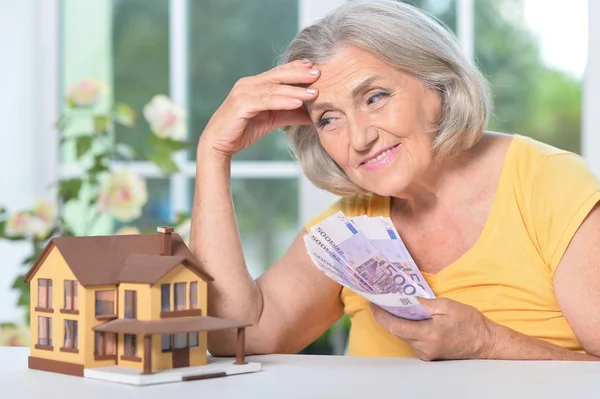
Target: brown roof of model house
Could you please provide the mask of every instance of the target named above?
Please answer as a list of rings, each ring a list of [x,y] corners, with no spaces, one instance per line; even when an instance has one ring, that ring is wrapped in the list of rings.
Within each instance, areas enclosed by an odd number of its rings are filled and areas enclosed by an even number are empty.
[[[91,328],[96,331],[107,332],[130,334],[171,334],[221,330],[233,328],[244,328],[253,325],[247,322],[243,322],[208,316],[203,317],[181,318],[154,320],[120,319],[116,319]]]
[[[127,282],[132,283],[144,283],[153,284],[158,281],[178,264],[183,264],[205,281],[213,281],[212,277],[203,270],[181,237],[168,227],[159,227],[157,234],[68,237],[56,237],[51,239],[36,262],[25,277],[25,282],[30,282],[36,272],[52,249],[56,247],[63,257],[79,282],[82,286],[99,285],[109,285]]]

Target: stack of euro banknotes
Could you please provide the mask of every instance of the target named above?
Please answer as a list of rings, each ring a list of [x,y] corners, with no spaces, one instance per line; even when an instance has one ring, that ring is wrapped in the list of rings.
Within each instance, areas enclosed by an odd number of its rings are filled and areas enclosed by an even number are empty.
[[[389,218],[364,216],[347,217],[341,210],[313,226],[304,237],[307,252],[315,265],[329,277],[378,306],[399,317],[412,320],[422,320],[432,318],[416,298],[436,298],[425,280]]]

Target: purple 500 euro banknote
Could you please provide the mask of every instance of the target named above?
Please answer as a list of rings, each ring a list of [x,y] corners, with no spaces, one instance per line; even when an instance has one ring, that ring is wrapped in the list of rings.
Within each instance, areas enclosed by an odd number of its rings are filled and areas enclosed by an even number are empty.
[[[417,300],[416,296],[428,298],[432,297],[426,290],[413,281],[400,269],[392,264],[345,216],[341,211],[314,226],[305,242],[321,246],[324,253],[346,267],[346,272],[354,271],[355,280],[365,283],[371,288],[371,293],[354,284],[351,288],[359,294],[392,313],[400,317],[416,320],[430,318],[430,316]],[[316,264],[322,271],[324,266]],[[315,262],[315,257],[311,255],[311,259]]]
[[[436,297],[433,292],[425,280],[389,218],[377,217],[360,216],[350,219],[357,229],[362,232],[376,249],[396,267],[401,270],[425,291],[432,298]]]

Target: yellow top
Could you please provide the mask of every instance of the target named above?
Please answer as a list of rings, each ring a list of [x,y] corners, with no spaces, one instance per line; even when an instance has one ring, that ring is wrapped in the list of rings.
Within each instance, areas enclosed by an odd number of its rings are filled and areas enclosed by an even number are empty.
[[[456,261],[436,274],[423,273],[424,277],[437,297],[446,297],[475,307],[491,320],[521,333],[576,351],[583,352],[582,348],[559,308],[553,291],[553,275],[571,239],[585,217],[600,198],[600,183],[578,155],[560,150],[526,137],[514,135],[505,159],[497,192],[488,218],[480,236],[472,248]],[[415,357],[414,353],[409,345],[392,335],[375,321],[367,300],[344,287],[341,294],[345,312],[350,317],[352,325],[349,338],[349,354],[359,356],[386,356]],[[374,196],[370,199],[354,197],[343,198],[309,222],[307,228],[339,210],[349,216],[365,215],[389,217],[390,198]]]

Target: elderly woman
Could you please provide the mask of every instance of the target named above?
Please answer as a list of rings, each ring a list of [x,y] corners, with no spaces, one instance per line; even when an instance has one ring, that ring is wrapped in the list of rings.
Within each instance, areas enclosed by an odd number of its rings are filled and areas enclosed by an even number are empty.
[[[215,282],[209,286],[209,314],[253,322],[245,341],[248,353],[294,353],[309,345],[345,313],[352,319],[348,354],[371,356],[417,356],[423,360],[464,358],[598,360],[600,355],[600,231],[600,184],[580,157],[525,137],[484,131],[492,107],[487,82],[463,55],[453,36],[418,10],[398,2],[352,2],[344,5],[324,19],[301,31],[291,43],[281,66],[258,75],[241,79],[208,123],[199,143],[191,246]],[[326,276],[309,260],[302,238],[306,230],[301,231],[285,255],[255,281],[246,270],[230,192],[231,157],[280,126],[285,128],[304,172],[315,185],[342,196],[338,202],[308,223],[307,228],[340,209],[347,215],[389,216],[437,298],[420,300],[433,318],[419,322],[396,318]],[[209,336],[209,350],[216,355],[234,355],[235,336],[220,333]]]

